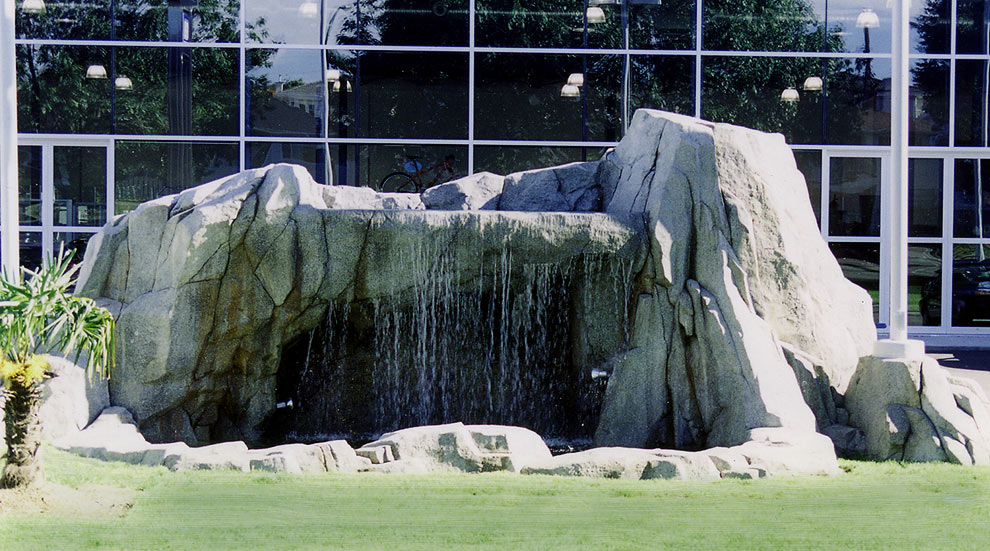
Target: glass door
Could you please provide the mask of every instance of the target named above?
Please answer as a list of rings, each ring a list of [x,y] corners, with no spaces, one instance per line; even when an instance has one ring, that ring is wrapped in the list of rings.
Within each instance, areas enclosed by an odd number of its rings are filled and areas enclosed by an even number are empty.
[[[77,141],[61,143],[47,141],[23,144],[23,140],[19,147],[21,264],[30,268],[40,266],[42,259],[57,253],[60,247],[75,251],[77,260],[81,260],[87,241],[108,220],[108,191],[112,185],[109,170],[109,144],[105,141]]]

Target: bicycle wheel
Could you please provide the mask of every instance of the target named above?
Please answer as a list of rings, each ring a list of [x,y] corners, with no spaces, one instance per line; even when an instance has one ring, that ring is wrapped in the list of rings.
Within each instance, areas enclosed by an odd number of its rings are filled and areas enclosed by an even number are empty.
[[[380,188],[382,192],[417,192],[417,187],[416,183],[411,176],[403,172],[395,172],[387,176],[382,180]]]

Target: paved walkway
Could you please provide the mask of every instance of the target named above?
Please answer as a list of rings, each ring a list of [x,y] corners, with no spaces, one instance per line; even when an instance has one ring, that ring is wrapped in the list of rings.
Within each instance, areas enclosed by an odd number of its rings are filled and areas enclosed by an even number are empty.
[[[940,364],[951,372],[955,374],[973,379],[982,386],[986,393],[990,396],[990,350],[958,350],[931,348],[926,353],[938,360]]]

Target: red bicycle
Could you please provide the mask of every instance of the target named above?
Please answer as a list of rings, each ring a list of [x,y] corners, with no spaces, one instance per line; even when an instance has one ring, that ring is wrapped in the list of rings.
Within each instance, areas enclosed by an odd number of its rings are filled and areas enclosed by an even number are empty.
[[[449,155],[444,160],[425,169],[417,156],[407,156],[408,161],[403,166],[404,171],[390,173],[380,182],[380,189],[384,192],[397,192],[418,193],[428,188],[457,178],[453,168],[454,155]],[[427,180],[432,173],[432,179]]]

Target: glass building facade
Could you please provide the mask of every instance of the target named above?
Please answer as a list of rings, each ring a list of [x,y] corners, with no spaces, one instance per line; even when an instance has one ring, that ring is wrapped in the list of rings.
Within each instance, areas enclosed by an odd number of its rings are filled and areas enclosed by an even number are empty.
[[[597,158],[620,139],[634,110],[649,107],[781,133],[786,137],[805,176],[822,232],[849,278],[873,294],[878,324],[886,323],[888,253],[886,247],[890,154],[891,0],[288,0],[88,0],[49,2],[41,13],[18,2],[16,30],[22,257],[27,265],[64,243],[78,247],[107,220],[147,200],[242,170],[281,161],[303,164],[319,182],[379,188],[385,176],[419,163],[428,168],[449,158],[457,176],[485,170],[498,173]],[[909,323],[914,335],[990,335],[990,310],[979,307],[981,294],[990,295],[990,205],[990,187],[982,184],[984,168],[990,176],[990,0],[911,0]]]

